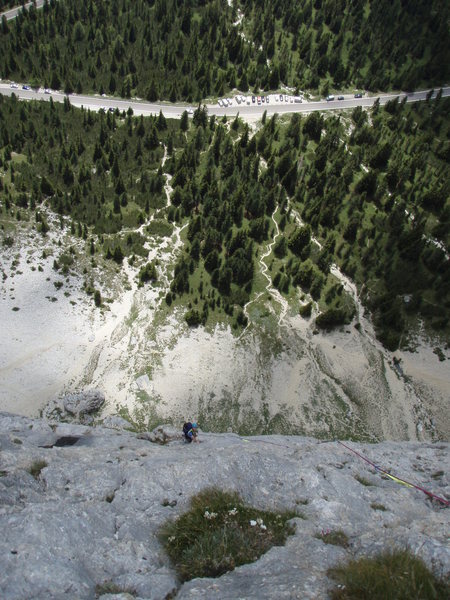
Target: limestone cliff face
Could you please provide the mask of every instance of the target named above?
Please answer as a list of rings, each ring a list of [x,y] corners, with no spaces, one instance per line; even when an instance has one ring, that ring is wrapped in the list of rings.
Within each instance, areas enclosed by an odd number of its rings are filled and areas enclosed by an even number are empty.
[[[232,434],[201,434],[202,444],[185,445],[180,439],[161,446],[127,431],[43,422],[0,412],[0,597],[6,599],[94,598],[96,585],[111,581],[121,590],[133,590],[138,598],[158,600],[173,596],[179,599],[291,599],[326,598],[334,583],[327,578],[327,569],[355,555],[376,553],[379,549],[408,546],[442,576],[450,572],[450,552],[445,542],[449,529],[449,511],[420,492],[382,478],[380,474],[336,442],[320,442],[311,438],[277,436],[245,438]],[[273,548],[253,564],[246,565],[217,579],[197,579],[180,586],[156,535],[162,523],[188,509],[190,497],[209,485],[237,491],[247,503],[263,509],[297,509],[296,532],[283,547]],[[349,444],[382,467],[449,500],[449,443],[386,442],[375,445]],[[322,531],[342,529],[350,539],[349,549],[325,544],[319,537]],[[40,461],[40,466],[34,476],[28,470]]]

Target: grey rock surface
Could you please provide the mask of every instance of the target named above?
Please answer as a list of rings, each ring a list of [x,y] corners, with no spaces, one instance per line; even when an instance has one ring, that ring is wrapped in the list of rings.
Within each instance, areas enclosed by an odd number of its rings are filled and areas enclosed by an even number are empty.
[[[113,429],[124,430],[131,430],[132,426],[129,421],[117,415],[109,415],[104,418],[101,424],[104,427]]]
[[[407,546],[440,575],[450,574],[450,551],[448,547],[449,511],[419,491],[380,476],[378,472],[340,444],[301,437],[266,436],[243,438],[233,434],[201,434],[201,444],[185,444],[178,439],[163,445],[145,440],[130,432],[64,423],[51,427],[41,421],[0,413],[0,597],[8,600],[39,599],[94,599],[101,589],[104,598],[126,599],[129,594],[142,599],[162,600],[167,597],[182,599],[327,599],[334,584],[327,576],[327,569],[356,556],[373,554],[382,549]],[[296,511],[296,531],[283,547],[274,547],[258,560],[215,579],[196,579],[181,585],[159,541],[158,532],[162,524],[186,511],[191,497],[209,485],[237,491],[247,503],[262,509]],[[372,462],[449,500],[450,482],[446,470],[450,456],[448,443],[388,442],[373,445],[348,442],[349,446],[368,457]],[[323,543],[327,531],[343,530],[349,539],[348,549]],[[28,470],[39,461],[42,470],[33,477]],[[57,445],[62,439],[74,441],[69,445]]]

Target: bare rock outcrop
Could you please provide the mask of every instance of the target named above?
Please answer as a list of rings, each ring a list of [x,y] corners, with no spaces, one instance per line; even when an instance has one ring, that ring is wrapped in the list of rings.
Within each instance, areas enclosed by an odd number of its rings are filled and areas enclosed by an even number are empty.
[[[100,409],[105,401],[105,397],[102,391],[96,389],[88,390],[76,393],[69,393],[64,396],[63,401],[64,409],[68,412],[74,415],[80,415],[92,413]]]
[[[185,444],[179,439],[153,444],[131,432],[66,423],[51,426],[39,421],[0,412],[0,597],[12,600],[27,598],[47,600],[69,598],[90,599],[114,589],[115,597],[160,600],[169,597],[180,599],[327,599],[334,584],[327,576],[328,569],[349,558],[376,553],[382,549],[407,546],[440,575],[450,574],[450,553],[446,537],[449,527],[449,510],[423,493],[386,478],[337,442],[324,442],[297,436],[263,436],[243,438],[235,434],[201,434],[201,444]],[[191,497],[209,485],[238,492],[246,502],[261,509],[296,511],[296,531],[283,547],[274,547],[258,560],[215,579],[196,579],[181,585],[157,536],[162,524],[186,511]],[[450,499],[450,482],[446,468],[450,461],[450,447],[448,443],[388,442],[372,444],[346,443],[383,468],[416,483],[445,499]],[[328,531],[342,530],[348,538],[348,548],[323,543]]]
[[[88,389],[76,392],[69,392],[60,397],[55,398],[47,403],[42,412],[42,416],[46,419],[52,421],[66,421],[79,422],[86,425],[92,424],[94,420],[92,414],[100,410],[105,402],[105,395],[100,389]]]

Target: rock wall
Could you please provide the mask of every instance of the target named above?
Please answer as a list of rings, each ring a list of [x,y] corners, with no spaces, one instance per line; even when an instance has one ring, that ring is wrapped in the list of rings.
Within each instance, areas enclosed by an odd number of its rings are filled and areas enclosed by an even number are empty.
[[[274,436],[243,438],[236,435],[201,433],[201,444],[185,445],[180,437],[163,445],[149,440],[173,439],[173,430],[166,436],[158,434],[143,439],[127,431],[62,423],[54,424],[0,412],[0,597],[8,600],[73,598],[94,599],[99,588],[114,584],[116,590],[131,591],[137,598],[159,600],[166,598],[188,599],[325,599],[334,583],[326,576],[327,569],[353,556],[369,555],[381,549],[407,546],[441,575],[450,573],[450,554],[446,538],[449,528],[449,510],[422,493],[381,477],[378,472],[336,442],[320,442],[312,438]],[[161,524],[188,509],[190,497],[209,485],[237,491],[247,503],[266,510],[296,509],[296,532],[283,547],[275,547],[257,561],[216,579],[198,579],[180,585],[157,537]],[[347,443],[376,464],[449,500],[450,484],[445,468],[450,464],[448,443],[388,442],[372,445]],[[324,543],[320,534],[335,530],[343,530],[351,542],[346,549]]]

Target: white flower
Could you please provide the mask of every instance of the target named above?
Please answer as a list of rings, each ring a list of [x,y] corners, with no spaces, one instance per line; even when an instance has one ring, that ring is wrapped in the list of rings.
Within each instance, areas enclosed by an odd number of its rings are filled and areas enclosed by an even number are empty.
[[[250,526],[254,527],[255,525],[256,527],[257,522],[253,520],[250,520]]]
[[[217,517],[217,513],[213,512],[206,511],[205,510],[204,517],[209,520],[216,518],[214,517]]]

